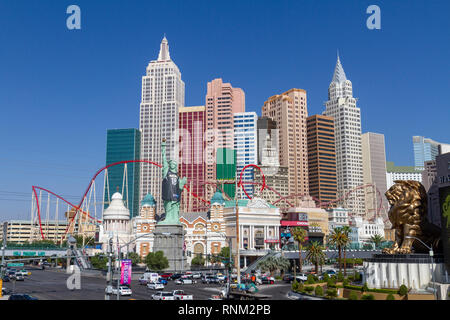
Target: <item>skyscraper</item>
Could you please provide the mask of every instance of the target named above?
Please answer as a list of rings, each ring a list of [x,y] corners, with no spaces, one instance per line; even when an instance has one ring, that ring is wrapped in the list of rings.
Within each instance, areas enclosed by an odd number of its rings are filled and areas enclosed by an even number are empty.
[[[291,89],[281,94],[273,96],[264,102],[262,109],[262,116],[268,117],[275,121],[278,129],[279,145],[279,157],[280,165],[288,168],[289,186],[289,194],[305,195],[309,195],[308,170],[306,126],[307,110],[307,102],[306,91],[302,89]],[[294,202],[299,200],[298,196],[291,200]]]
[[[309,186],[310,194],[321,202],[329,202],[335,200],[337,197],[336,159],[335,144],[335,140],[334,119],[323,115],[314,115],[307,118],[307,131],[308,153]]]
[[[236,150],[237,166],[237,178],[239,179],[241,170],[247,165],[257,163],[257,152],[258,142],[257,127],[258,115],[254,112],[242,112],[240,113],[234,113],[234,149]],[[243,181],[252,182],[254,177],[253,168],[248,168],[243,172],[242,179]],[[243,186],[248,194],[253,196],[253,185],[244,183]],[[243,197],[243,191],[239,196]]]
[[[161,43],[158,58],[149,63],[146,70],[146,75],[142,77],[142,95],[140,107],[141,153],[142,159],[152,161],[157,163],[161,163],[161,143],[163,138],[166,138],[168,157],[169,159],[178,160],[178,151],[174,149],[178,142],[179,114],[178,109],[184,106],[185,88],[184,82],[181,79],[181,74],[177,66],[170,58],[168,42],[165,36]],[[148,164],[141,164],[140,199],[143,199],[146,194],[153,195],[157,203],[157,212],[161,213],[162,208],[161,195],[161,184],[162,176],[161,169],[156,166]]]
[[[325,104],[326,108],[323,114],[334,118],[335,130],[338,193],[338,197],[342,197],[348,192],[363,184],[362,156],[361,141],[361,121],[360,110],[356,105],[356,98],[353,97],[352,85],[351,81],[347,79],[338,55],[332,80],[328,89],[328,100]],[[357,190],[353,192],[351,197],[346,198],[341,205],[349,209],[350,213],[361,214],[365,213],[364,190]]]
[[[206,176],[208,181],[216,180],[216,151],[220,148],[234,149],[234,113],[245,112],[245,95],[243,90],[239,88],[233,88],[230,83],[223,83],[222,79],[218,78],[207,83],[207,93],[205,99],[206,114],[207,118],[206,123],[206,140],[207,142],[205,155],[206,165]],[[216,190],[211,189],[207,196],[209,199]]]
[[[414,164],[417,170],[423,170],[425,161],[435,160],[436,156],[450,151],[450,145],[442,143],[437,142],[429,138],[425,138],[422,136],[413,136],[414,160]]]
[[[138,163],[127,163],[126,178],[124,174],[125,163],[108,168],[108,183],[109,187],[104,191],[104,208],[108,208],[112,195],[118,190],[123,196],[126,207],[130,210],[130,218],[139,215],[139,188],[140,166]],[[131,160],[136,160],[140,159],[141,138],[141,132],[136,129],[111,129],[107,131],[106,160],[106,166],[116,162]]]
[[[197,106],[193,107],[179,107],[180,146],[179,171],[180,177],[188,177],[187,185],[192,192],[204,198],[205,192],[204,181],[206,180],[205,173],[206,169],[203,157],[205,144],[204,138],[206,123],[206,115],[204,106]],[[202,211],[204,206],[199,200],[189,196],[185,193],[181,199],[181,208],[185,209],[184,212],[195,212]]]
[[[384,194],[387,190],[386,179],[386,167],[385,144],[384,134],[368,132],[361,135],[362,145],[363,173],[363,178],[364,184],[374,184],[380,193],[376,192],[374,194],[373,190],[366,188],[365,201],[365,205],[367,213],[374,214],[379,206],[381,199],[383,208],[381,214],[386,214],[389,209],[389,204]]]

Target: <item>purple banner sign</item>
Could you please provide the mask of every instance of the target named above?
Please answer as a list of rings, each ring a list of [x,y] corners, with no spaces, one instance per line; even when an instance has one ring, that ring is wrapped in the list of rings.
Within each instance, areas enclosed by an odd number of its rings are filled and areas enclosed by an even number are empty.
[[[120,284],[130,284],[131,282],[132,264],[131,260],[127,259],[125,260],[121,260],[121,275]]]

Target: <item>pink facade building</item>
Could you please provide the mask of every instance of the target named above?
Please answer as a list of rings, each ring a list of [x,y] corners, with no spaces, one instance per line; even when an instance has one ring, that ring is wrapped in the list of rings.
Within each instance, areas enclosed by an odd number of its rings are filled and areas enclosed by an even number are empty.
[[[240,88],[233,88],[230,83],[223,83],[222,79],[218,78],[207,83],[207,92],[205,100],[206,116],[206,138],[207,142],[205,155],[206,167],[206,176],[207,180],[216,180],[216,149],[223,148],[234,149],[234,124],[233,113],[245,112],[245,92]],[[209,191],[208,196],[212,196]]]

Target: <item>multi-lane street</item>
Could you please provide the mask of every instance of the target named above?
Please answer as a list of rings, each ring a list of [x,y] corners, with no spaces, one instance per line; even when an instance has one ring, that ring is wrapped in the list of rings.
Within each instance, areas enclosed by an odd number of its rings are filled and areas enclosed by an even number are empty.
[[[67,286],[67,280],[71,275],[52,269],[41,270],[29,268],[32,274],[26,277],[24,281],[7,282],[2,285],[16,293],[28,294],[41,300],[103,300],[105,297],[105,292],[106,282],[105,278],[98,276],[81,276],[81,289],[69,290]],[[165,287],[164,291],[171,291],[177,289],[183,289],[186,294],[192,294],[195,300],[207,300],[213,295],[219,292],[221,285],[215,284],[202,284],[200,280],[195,284],[176,285],[173,281],[169,281]],[[288,293],[291,285],[278,280],[274,285],[262,285],[258,286],[259,292],[265,295],[270,295],[272,300],[283,300],[288,299],[287,293]],[[133,295],[120,297],[121,300],[137,299],[138,300],[147,300],[152,299],[151,295],[157,292],[156,290],[150,290],[144,285],[140,285],[137,280],[132,280],[130,287]],[[111,299],[116,299],[116,296],[111,296]]]

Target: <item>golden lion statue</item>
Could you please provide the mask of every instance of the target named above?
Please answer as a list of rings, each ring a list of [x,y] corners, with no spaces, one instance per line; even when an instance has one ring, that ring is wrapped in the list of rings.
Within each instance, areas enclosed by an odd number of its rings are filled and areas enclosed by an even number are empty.
[[[422,184],[416,181],[409,180],[405,181],[397,180],[393,186],[385,193],[387,199],[391,207],[388,214],[390,222],[392,223],[392,229],[395,229],[395,244],[390,248],[383,249],[383,252],[389,254],[406,254],[414,252],[418,253],[430,251],[422,243],[413,238],[418,238],[434,250],[439,250],[440,240],[440,228],[428,222],[427,215],[427,194]]]

